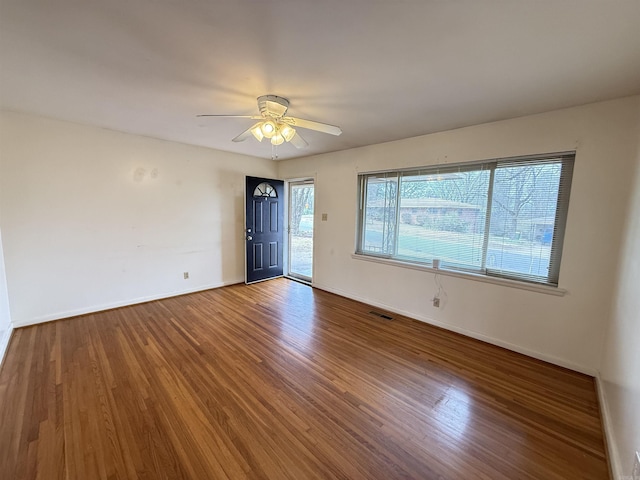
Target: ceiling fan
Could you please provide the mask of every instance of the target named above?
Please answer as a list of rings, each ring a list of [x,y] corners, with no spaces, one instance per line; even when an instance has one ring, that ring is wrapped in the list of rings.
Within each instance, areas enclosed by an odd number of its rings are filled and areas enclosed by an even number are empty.
[[[337,136],[342,133],[340,127],[323,123],[286,116],[289,105],[288,99],[274,95],[264,95],[257,98],[260,115],[251,116],[241,115],[196,115],[200,117],[246,118],[260,121],[255,124],[234,138],[232,142],[243,142],[252,135],[260,142],[265,138],[269,139],[272,145],[279,145],[285,142],[289,142],[299,149],[307,148],[308,144],[293,127],[313,130]]]

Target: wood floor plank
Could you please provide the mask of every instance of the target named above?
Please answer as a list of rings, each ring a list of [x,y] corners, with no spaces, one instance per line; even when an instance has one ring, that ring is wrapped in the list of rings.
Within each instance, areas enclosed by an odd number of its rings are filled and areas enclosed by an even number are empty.
[[[598,403],[593,378],[394,314],[391,321],[370,314],[372,307],[284,279],[249,285],[237,285],[15,330],[0,375],[0,478],[7,479],[351,479],[609,479]]]

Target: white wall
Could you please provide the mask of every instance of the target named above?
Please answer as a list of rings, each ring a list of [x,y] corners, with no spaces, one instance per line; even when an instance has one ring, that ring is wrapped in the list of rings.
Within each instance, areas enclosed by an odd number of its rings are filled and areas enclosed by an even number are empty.
[[[273,161],[169,142],[22,114],[3,112],[0,116],[0,228],[3,234],[6,274],[13,324],[19,326],[140,301],[244,281],[243,199],[245,174],[273,177],[277,169]],[[183,280],[184,271],[189,271],[190,280]]]
[[[637,130],[638,148],[636,160],[635,188],[627,216],[627,224],[619,259],[619,269],[617,286],[614,290],[614,302],[603,354],[600,379],[607,419],[609,439],[612,445],[612,461],[616,474],[615,479],[626,475],[630,479],[634,451],[640,451],[640,126]]]
[[[2,244],[2,236],[0,230],[0,364],[4,356],[11,334],[12,328],[6,282],[4,259]]]
[[[637,144],[637,111],[640,100],[638,96],[439,133],[405,140],[278,163],[279,178],[289,178],[316,175],[316,206],[314,284],[319,287],[474,336],[562,365],[593,374],[597,373],[616,276],[616,264],[624,222],[624,212],[632,191],[632,166]],[[569,291],[564,298],[460,278],[441,276],[447,297],[443,308],[437,309],[430,305],[435,290],[433,274],[427,272],[353,259],[356,225],[357,176],[359,172],[570,150],[577,152],[559,286]],[[328,213],[328,222],[319,221],[320,213]]]

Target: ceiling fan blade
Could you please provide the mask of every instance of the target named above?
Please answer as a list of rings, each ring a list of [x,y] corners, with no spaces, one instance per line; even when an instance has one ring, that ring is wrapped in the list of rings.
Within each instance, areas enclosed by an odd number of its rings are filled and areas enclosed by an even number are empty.
[[[201,115],[196,115],[196,117],[212,117],[233,118],[238,118],[257,119],[261,119],[264,117],[260,116],[236,115],[228,115],[206,114],[199,114]]]
[[[300,119],[299,118],[286,116],[281,118],[281,122],[282,121],[290,125],[298,127],[317,131],[337,136],[341,134],[342,132],[341,128],[337,126],[322,123],[308,120]]]
[[[245,141],[248,138],[252,136],[251,130],[257,125],[254,125],[249,128],[234,138],[233,137],[232,142],[236,142],[236,143]]]
[[[294,136],[291,138],[290,143],[295,147],[298,149],[304,149],[308,147],[308,144],[304,138],[302,137],[296,132]]]

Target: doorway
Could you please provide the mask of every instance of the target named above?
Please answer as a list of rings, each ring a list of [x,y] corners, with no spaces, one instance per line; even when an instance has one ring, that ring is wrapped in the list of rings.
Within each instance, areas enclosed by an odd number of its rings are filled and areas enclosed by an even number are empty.
[[[313,274],[313,245],[314,223],[314,179],[301,180],[289,182],[288,246],[288,276],[311,283]]]

